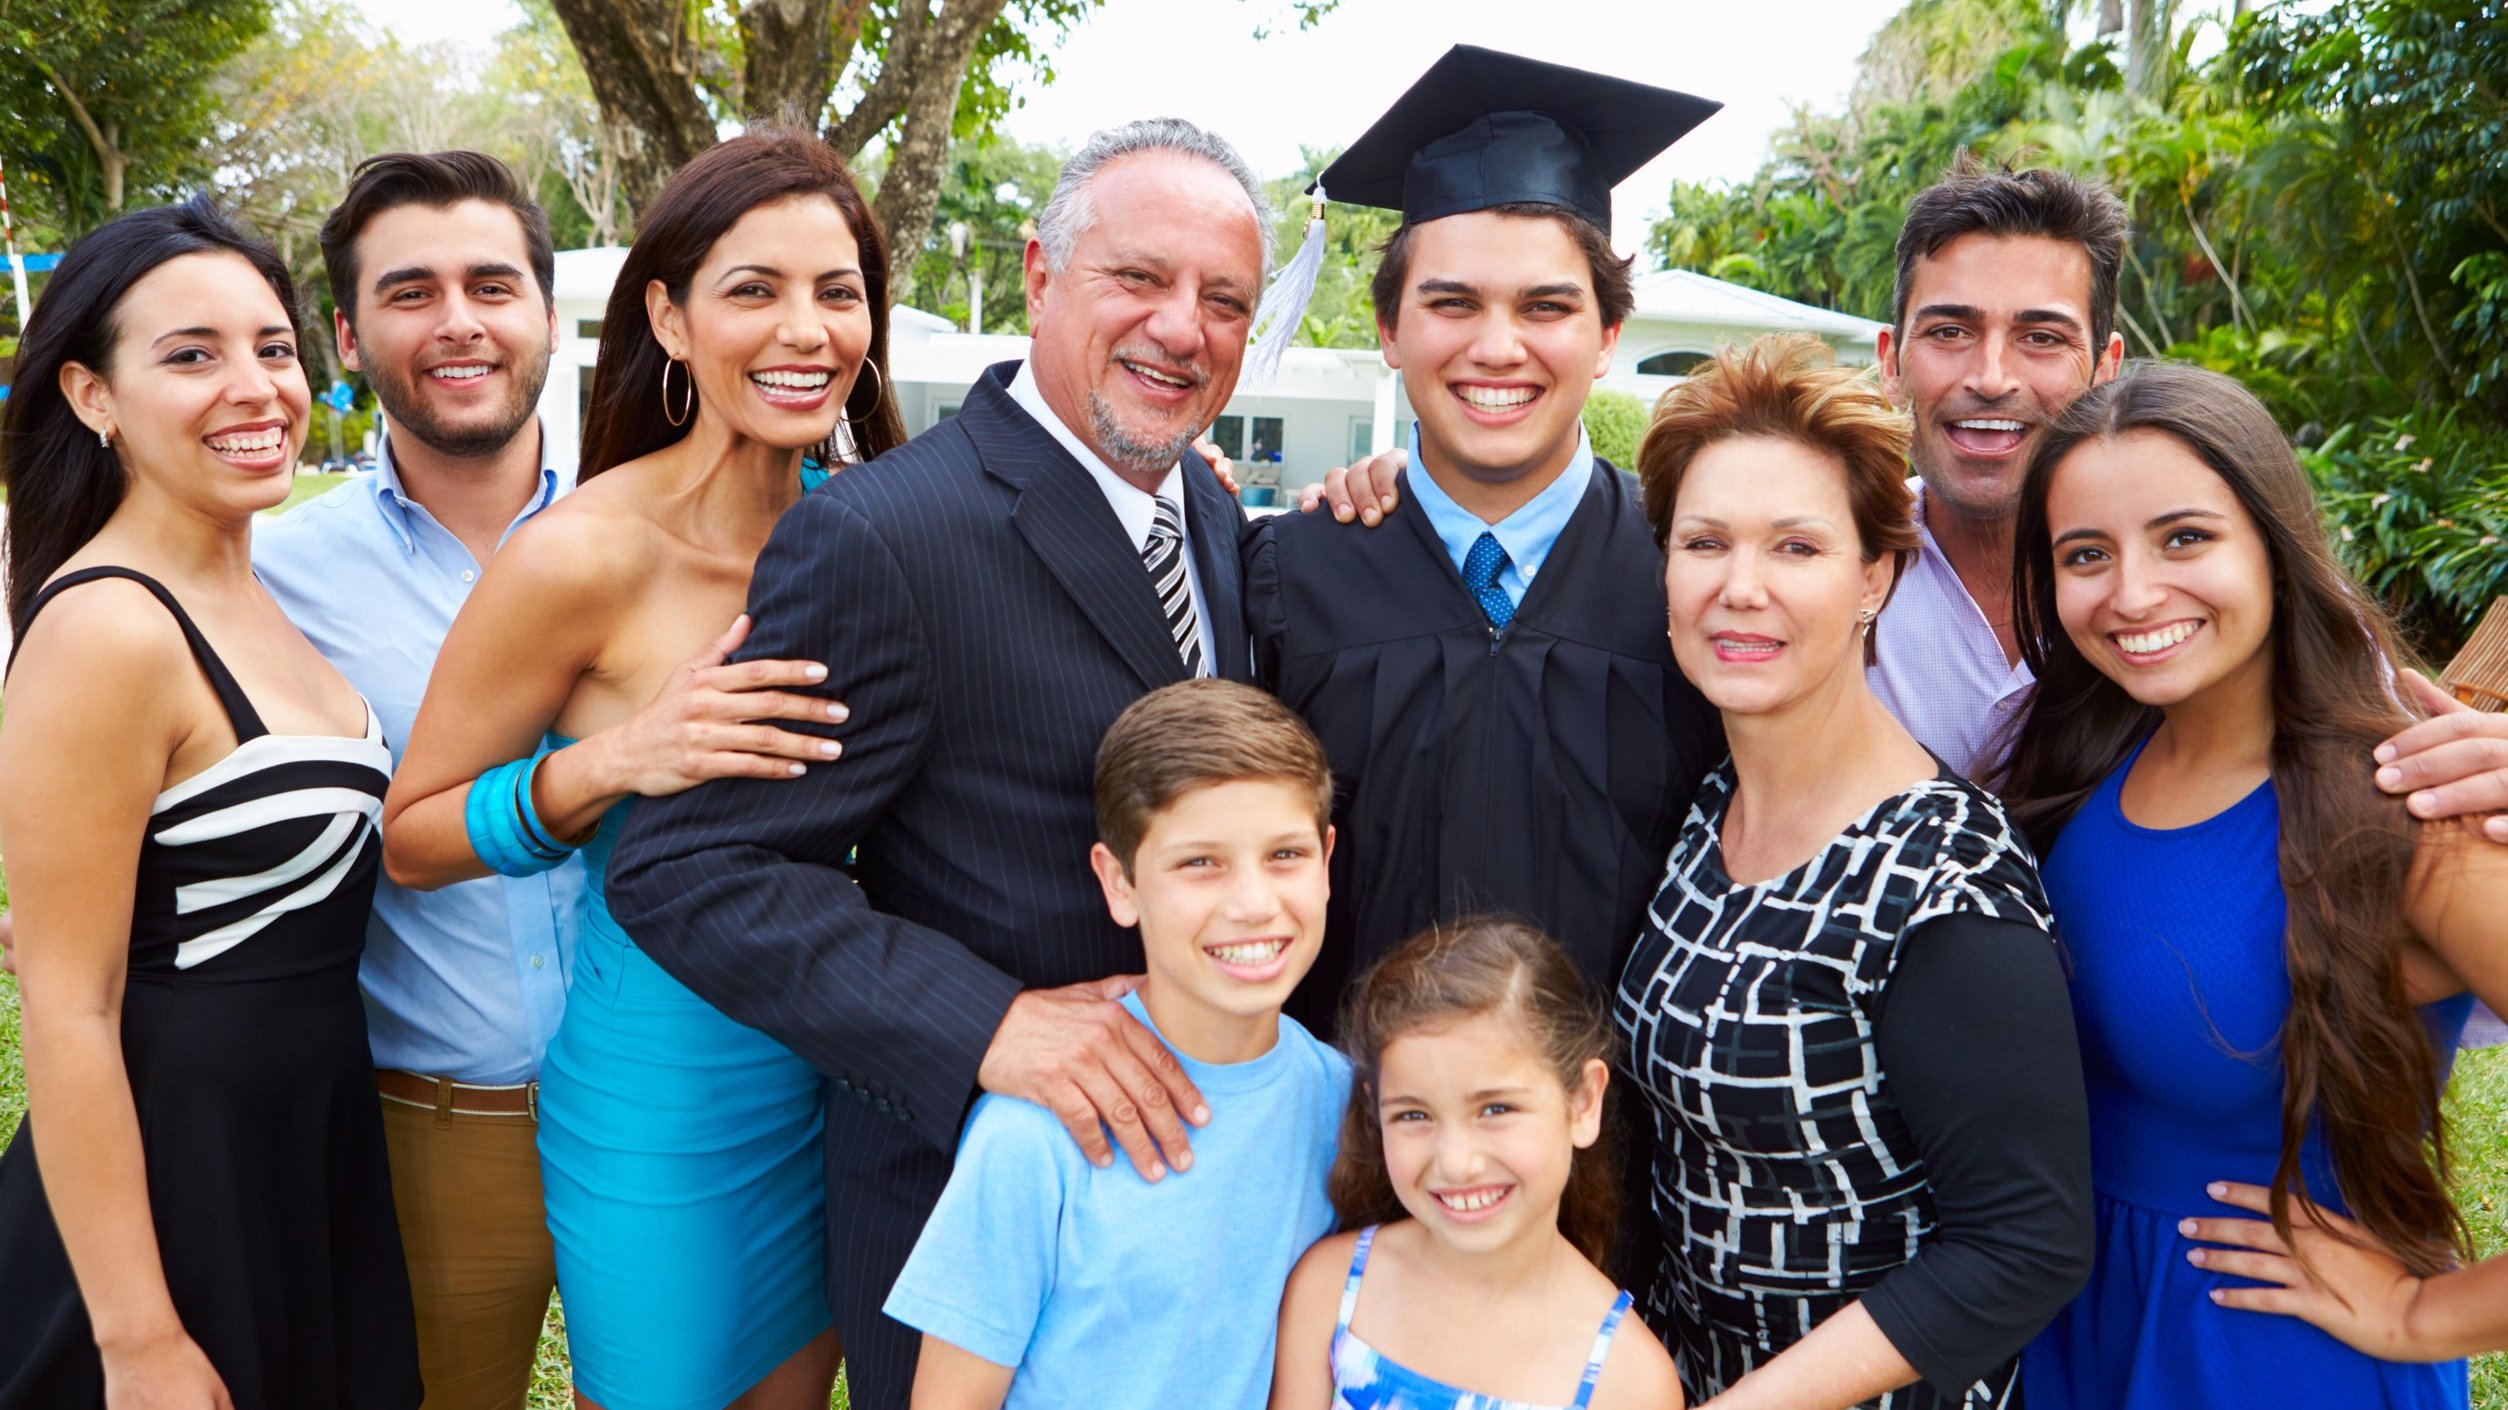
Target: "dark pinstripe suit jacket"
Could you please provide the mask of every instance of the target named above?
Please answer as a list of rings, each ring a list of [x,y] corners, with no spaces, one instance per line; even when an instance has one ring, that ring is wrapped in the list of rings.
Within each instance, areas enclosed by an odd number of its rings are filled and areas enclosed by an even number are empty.
[[[814,659],[830,666],[825,692],[849,704],[842,759],[791,781],[725,780],[635,805],[606,879],[611,910],[655,961],[729,1015],[778,1038],[835,1080],[829,1123],[832,1224],[896,1202],[902,1137],[945,1159],[954,1151],[982,1054],[1018,991],[1140,970],[1138,937],[1110,921],[1086,858],[1095,836],[1091,779],[1098,740],[1125,705],[1184,673],[1140,558],[1091,476],[1006,394],[1014,363],[981,377],[958,416],[869,464],[845,470],[784,515],[756,565],[748,605],[755,623],[741,657]],[[1190,539],[1222,676],[1249,678],[1237,555],[1242,515],[1198,457],[1184,457]],[[922,1221],[916,1212],[907,1228],[837,1231],[838,1262],[894,1243],[893,1276]],[[857,847],[856,883],[838,868]]]

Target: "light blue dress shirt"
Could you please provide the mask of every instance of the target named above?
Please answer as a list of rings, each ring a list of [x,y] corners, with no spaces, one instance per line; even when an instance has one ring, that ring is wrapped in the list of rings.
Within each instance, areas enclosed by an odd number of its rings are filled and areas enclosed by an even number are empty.
[[[1423,468],[1418,422],[1414,421],[1410,432],[1408,482],[1423,514],[1449,553],[1459,574],[1470,549],[1484,532],[1493,533],[1509,560],[1498,576],[1497,584],[1518,607],[1547,555],[1566,526],[1591,483],[1594,458],[1589,438],[1580,425],[1578,449],[1565,470],[1550,484],[1506,518],[1492,525],[1456,503]]]
[[[537,1080],[542,1055],[562,1016],[584,880],[578,859],[548,873],[521,879],[490,877],[419,893],[380,879],[360,970],[375,1064],[463,1082],[493,1085]],[[444,636],[482,569],[459,539],[404,493],[388,440],[377,468],[256,527],[252,554],[256,573],[294,623],[372,705],[398,765]],[[538,491],[505,535],[553,502],[563,487],[558,471],[543,468]]]

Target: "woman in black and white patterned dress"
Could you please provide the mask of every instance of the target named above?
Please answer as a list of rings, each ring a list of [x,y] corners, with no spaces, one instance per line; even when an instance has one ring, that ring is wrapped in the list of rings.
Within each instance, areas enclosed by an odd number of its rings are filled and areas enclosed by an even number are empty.
[[[1668,631],[1681,668],[1722,712],[1733,756],[1701,786],[1615,996],[1624,1063],[1653,1129],[1647,1192],[1655,1237],[1646,1312],[1676,1352],[1690,1396],[1716,1407],[1979,1409],[2015,1404],[2016,1353],[2086,1278],[2091,1254],[2086,1108],[2064,982],[2033,860],[1993,799],[1943,769],[1872,696],[1863,677],[1871,626],[1915,540],[1904,480],[1907,425],[1874,388],[1809,340],[1773,339],[1721,356],[1664,400],[1640,457],[1649,514],[1667,545]]]

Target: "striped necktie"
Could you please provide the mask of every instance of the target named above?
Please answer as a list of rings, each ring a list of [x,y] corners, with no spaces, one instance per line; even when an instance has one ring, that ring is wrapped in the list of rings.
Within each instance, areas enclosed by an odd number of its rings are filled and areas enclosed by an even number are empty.
[[[1155,519],[1142,552],[1143,562],[1162,607],[1171,636],[1189,677],[1205,673],[1197,618],[1191,596],[1188,569],[1177,511],[1167,498],[1155,497]]]

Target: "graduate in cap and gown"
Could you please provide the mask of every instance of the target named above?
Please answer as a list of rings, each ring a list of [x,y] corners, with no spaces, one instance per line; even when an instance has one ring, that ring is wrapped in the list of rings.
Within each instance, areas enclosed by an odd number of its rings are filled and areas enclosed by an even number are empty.
[[[1419,928],[1467,913],[1509,912],[1557,937],[1597,994],[1606,992],[1638,929],[1689,799],[1724,747],[1716,713],[1678,672],[1666,642],[1664,569],[1632,478],[1594,455],[1580,418],[1594,381],[1607,371],[1632,300],[1627,263],[1609,247],[1610,189],[1718,108],[1704,99],[1474,47],[1456,45],[1318,179],[1317,198],[1402,211],[1372,289],[1385,360],[1400,372],[1414,415],[1400,513],[1378,531],[1308,513],[1264,520],[1249,543],[1244,587],[1257,676],[1309,722],[1327,748],[1337,781],[1332,893],[1323,955],[1290,1009],[1322,1033],[1349,978]],[[1266,301],[1265,326],[1295,328],[1300,310]]]

